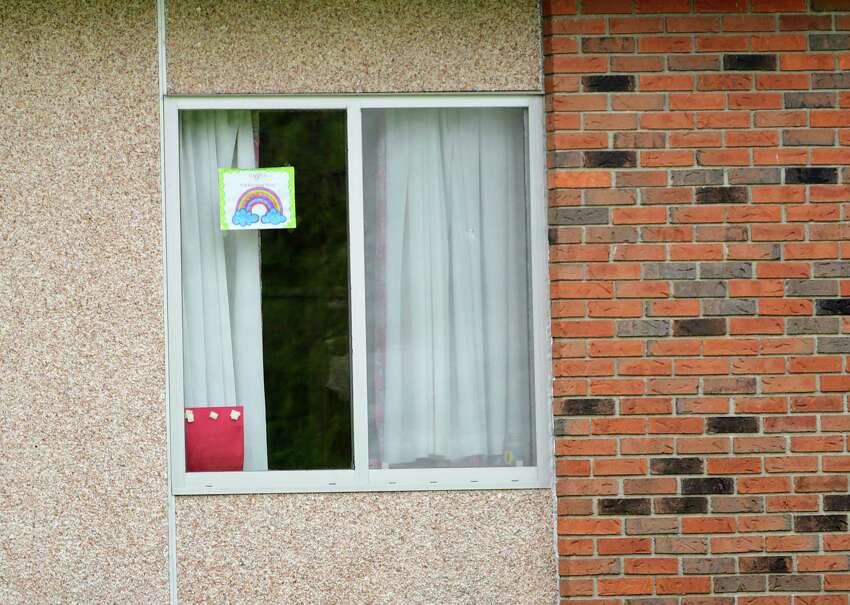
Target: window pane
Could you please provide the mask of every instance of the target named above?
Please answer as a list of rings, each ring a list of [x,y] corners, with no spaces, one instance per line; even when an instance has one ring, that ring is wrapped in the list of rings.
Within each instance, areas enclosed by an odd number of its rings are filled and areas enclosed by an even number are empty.
[[[370,466],[374,468],[515,466],[534,464],[531,381],[527,232],[526,121],[525,109],[409,109],[364,111],[364,168],[369,390]]]
[[[181,111],[180,122],[180,163],[183,323],[184,399],[187,413],[187,470],[331,469],[352,467],[349,342],[346,123],[345,111]],[[296,229],[223,231],[219,227],[218,168],[294,167],[298,222]],[[241,411],[236,419],[230,416],[235,407]],[[244,425],[244,432],[236,434],[234,427]]]
[[[347,167],[346,148],[346,117],[344,111],[284,111],[259,113],[259,167],[294,166],[296,178],[297,228],[293,230],[267,230],[261,232],[263,346],[269,469],[276,470],[352,468],[353,464],[349,340]]]

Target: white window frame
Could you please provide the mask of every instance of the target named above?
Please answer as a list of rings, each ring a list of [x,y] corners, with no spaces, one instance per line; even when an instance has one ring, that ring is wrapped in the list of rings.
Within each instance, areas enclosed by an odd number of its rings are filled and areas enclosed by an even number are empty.
[[[173,495],[248,493],[342,492],[538,488],[551,486],[553,454],[551,403],[551,344],[549,315],[544,123],[542,94],[473,94],[393,95],[165,97],[164,102],[164,136],[165,182],[164,209],[166,289],[165,296],[167,386],[166,400],[169,422],[169,464]],[[332,470],[216,472],[185,472],[185,452],[183,380],[179,159],[179,111],[184,110],[305,110],[334,109],[347,110],[347,149],[352,404],[353,470]],[[528,234],[533,392],[536,466],[445,469],[370,469],[368,457],[367,364],[361,110],[385,108],[452,108],[519,107],[527,109],[528,213]]]

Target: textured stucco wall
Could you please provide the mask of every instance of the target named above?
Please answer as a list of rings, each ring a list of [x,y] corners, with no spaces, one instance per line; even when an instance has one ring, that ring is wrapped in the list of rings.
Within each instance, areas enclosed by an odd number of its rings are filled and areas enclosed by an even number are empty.
[[[166,603],[168,598],[164,340],[163,336],[157,85],[156,9],[154,0],[33,1],[0,4],[0,103],[4,108],[0,138],[0,342],[0,451],[8,453],[0,468],[0,603]],[[472,602],[543,603],[555,600],[556,586],[550,490],[519,491],[277,495],[177,498],[180,603]],[[333,9],[318,10],[313,3],[168,3],[170,90],[174,93],[463,90],[540,90],[539,23],[537,2],[410,2],[403,5],[377,1],[337,3]],[[249,35],[253,23],[265,23],[272,32],[262,41]],[[293,25],[281,27],[282,13],[295,15]]]
[[[155,4],[151,1],[113,0],[81,1],[0,2],[0,225],[0,452],[0,603],[166,603],[168,598],[163,351]]]
[[[167,0],[169,92],[173,94],[366,92],[504,90],[542,90],[540,13],[537,0],[329,0],[304,2],[297,0]]]
[[[181,603],[494,603],[549,604],[556,600],[555,564],[552,543],[552,498],[549,490],[521,491],[274,495],[179,498],[178,515],[179,593]]]

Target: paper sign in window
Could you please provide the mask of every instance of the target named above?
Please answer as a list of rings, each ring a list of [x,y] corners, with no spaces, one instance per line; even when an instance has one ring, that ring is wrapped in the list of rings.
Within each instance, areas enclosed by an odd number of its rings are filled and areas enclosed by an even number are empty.
[[[294,167],[276,167],[257,169],[219,169],[220,217],[221,230],[268,229],[290,229],[296,227],[294,184]]]

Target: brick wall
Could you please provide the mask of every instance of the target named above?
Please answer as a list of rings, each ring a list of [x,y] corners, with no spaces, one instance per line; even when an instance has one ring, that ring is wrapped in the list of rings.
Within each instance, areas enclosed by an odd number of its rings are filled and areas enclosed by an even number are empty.
[[[847,605],[850,580],[848,413],[850,337],[850,11],[850,0],[584,0],[551,0],[544,4],[545,60],[548,120],[551,284],[561,593],[568,602],[640,605]]]

